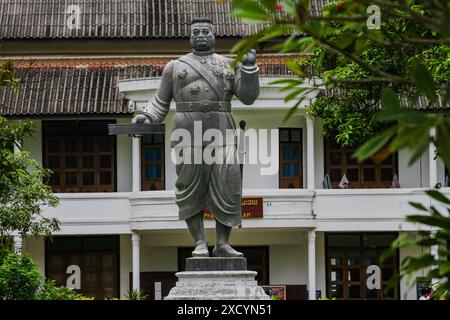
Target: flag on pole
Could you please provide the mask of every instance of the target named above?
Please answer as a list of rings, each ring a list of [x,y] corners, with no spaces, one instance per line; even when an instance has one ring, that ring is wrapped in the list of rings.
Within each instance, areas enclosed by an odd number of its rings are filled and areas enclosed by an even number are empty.
[[[391,186],[391,188],[401,188],[397,174],[394,174],[393,180]]]
[[[331,188],[331,183],[330,178],[328,174],[326,174],[322,182],[323,188],[326,189],[331,189],[332,187]]]
[[[346,174],[344,174],[339,183],[339,187],[343,189],[346,188],[348,188],[349,184],[349,180],[347,179]]]

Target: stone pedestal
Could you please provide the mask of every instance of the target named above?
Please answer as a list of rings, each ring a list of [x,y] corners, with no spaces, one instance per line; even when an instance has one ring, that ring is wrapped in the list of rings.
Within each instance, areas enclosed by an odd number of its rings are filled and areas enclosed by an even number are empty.
[[[270,298],[258,284],[255,278],[257,272],[247,270],[246,258],[188,258],[186,261],[186,271],[176,273],[178,280],[176,285],[165,299],[168,300],[269,300]]]
[[[187,258],[185,261],[185,271],[228,271],[247,270],[247,259],[244,257],[229,257],[231,258],[223,257],[215,257],[211,258],[197,257]]]

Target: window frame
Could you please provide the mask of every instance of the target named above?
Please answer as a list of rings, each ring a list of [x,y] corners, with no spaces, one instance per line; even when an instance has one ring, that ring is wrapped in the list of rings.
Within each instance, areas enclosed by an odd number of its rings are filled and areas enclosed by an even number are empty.
[[[390,180],[382,180],[382,169],[392,169],[394,176],[396,173],[398,178],[399,177],[398,153],[396,152],[391,154],[391,164],[381,163],[377,164],[373,162],[369,164],[367,160],[357,163],[347,164],[347,158],[348,154],[352,154],[359,147],[346,148],[338,146],[336,142],[333,142],[337,146],[329,147],[333,143],[332,138],[324,137],[324,175],[329,174],[332,188],[339,188],[339,181],[345,173],[349,182],[349,188],[355,189],[359,188],[363,189],[374,188],[390,188],[393,180],[393,175]],[[365,170],[372,169],[375,171],[375,180],[364,180]],[[331,152],[340,152],[340,164],[331,164]],[[357,170],[358,174],[358,181],[352,180],[348,174],[348,170]],[[340,170],[340,176],[338,181],[333,181],[331,171],[333,170]]]
[[[61,193],[110,192],[117,192],[117,141],[116,136],[111,136],[107,134],[82,134],[81,127],[86,124],[101,127],[101,126],[116,123],[116,120],[50,120],[48,121],[42,121],[42,162],[44,167],[59,172],[60,178],[60,185],[51,185],[49,180],[48,183],[55,193]],[[58,125],[73,125],[76,131],[72,131],[62,136],[49,134],[48,132],[52,126]],[[77,167],[72,169],[67,170],[65,163],[65,156],[75,155],[77,159]],[[66,185],[66,172],[76,172],[77,176],[77,185]],[[98,147],[98,139],[108,139],[111,143],[110,151],[101,151]],[[94,172],[94,185],[83,185],[83,174],[87,172]],[[67,152],[63,146],[70,139],[77,141],[77,150],[73,152]],[[100,157],[108,154],[111,158],[111,166],[107,169],[100,167]],[[60,148],[59,152],[48,152],[49,140],[59,140]],[[51,169],[49,163],[49,159],[53,154],[58,155],[60,163],[58,169]],[[83,140],[88,139],[93,141],[95,150],[91,152],[83,151]],[[92,169],[88,168],[83,168],[83,158],[89,156],[94,156],[94,166]],[[100,177],[102,172],[111,172],[111,184],[100,184]]]
[[[157,143],[153,142],[154,136],[152,136],[152,143],[145,143],[143,138],[140,143],[140,158],[141,180],[141,191],[147,191],[166,190],[166,186],[165,163],[165,134],[160,134],[163,138],[162,143]],[[147,163],[161,163],[161,179],[146,179],[146,172],[145,167]],[[145,148],[156,148],[154,147],[160,148],[161,156],[161,160],[145,161]],[[148,188],[151,184],[156,183],[161,185],[161,188],[152,189]]]
[[[400,300],[400,285],[399,283],[393,288],[394,292],[394,297],[384,297],[384,289],[388,282],[388,281],[383,280],[383,267],[393,268],[393,275],[397,272],[400,264],[400,251],[397,249],[393,258],[393,264],[388,264],[378,265],[381,269],[381,280],[382,288],[377,290],[377,298],[367,298],[366,295],[366,273],[365,275],[366,265],[363,258],[367,257],[364,253],[371,250],[377,251],[377,255],[390,247],[380,246],[373,248],[365,247],[363,242],[366,235],[393,235],[398,236],[398,232],[327,232],[324,234],[325,238],[325,258],[326,280],[326,297],[331,298],[331,269],[338,269],[342,270],[342,281],[337,281],[342,286],[343,298],[335,298],[338,300],[377,300],[381,299],[388,300]],[[346,264],[343,257],[342,264],[330,266],[330,257],[329,250],[333,250],[352,251],[359,251],[359,266],[350,266]],[[351,246],[329,246],[329,235],[359,235],[359,247]],[[350,285],[360,285],[360,298],[349,298],[349,291],[347,286]],[[348,281],[348,269],[359,269],[360,281]],[[344,257],[348,258],[347,253]]]
[[[84,260],[83,258],[85,254],[96,254],[101,255],[111,253],[115,253],[115,268],[116,274],[114,278],[115,286],[115,298],[119,298],[121,291],[121,268],[120,259],[121,255],[120,246],[120,235],[89,235],[85,236],[53,236],[51,240],[49,237],[45,237],[44,272],[47,279],[49,275],[49,256],[52,254],[58,254],[63,256],[63,259],[67,259],[70,255],[78,255],[84,264]],[[49,242],[59,238],[72,239],[80,239],[81,243],[81,250],[72,250],[68,249],[58,250],[51,251],[49,247]],[[110,239],[114,241],[114,249],[90,250],[85,245],[84,241],[88,239]],[[84,269],[81,265],[81,284],[83,289],[83,281]],[[82,288],[81,290],[75,290],[78,292],[82,292]]]
[[[278,127],[279,133],[279,139],[278,143],[279,151],[279,175],[278,173],[279,181],[279,189],[302,189],[303,187],[303,128],[295,127]],[[298,160],[284,160],[282,151],[283,147],[291,147],[296,145],[298,148]],[[283,174],[283,165],[291,163],[298,163],[298,176],[292,177],[285,177]],[[289,133],[289,142],[281,142],[281,131],[286,129]],[[293,142],[291,137],[293,130],[299,131],[300,136],[298,142]],[[298,187],[293,188],[289,188],[288,184],[293,182],[298,184]]]

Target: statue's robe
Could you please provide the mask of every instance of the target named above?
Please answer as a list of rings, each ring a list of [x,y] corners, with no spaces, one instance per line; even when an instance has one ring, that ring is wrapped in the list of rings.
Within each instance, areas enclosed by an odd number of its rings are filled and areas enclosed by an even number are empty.
[[[206,146],[214,146],[224,158],[236,159],[236,139],[230,138],[228,129],[235,130],[236,126],[231,113],[231,100],[234,94],[242,102],[248,105],[253,103],[259,95],[259,70],[258,66],[248,67],[238,64],[234,69],[230,67],[231,59],[213,53],[203,55],[190,53],[178,59],[170,61],[165,67],[162,76],[161,83],[155,96],[148,104],[145,111],[151,122],[161,122],[167,115],[171,100],[175,100],[177,109],[173,122],[172,130],[183,129],[187,130],[193,139],[189,143],[183,142],[183,147],[175,141],[170,142],[177,154],[190,153],[192,157],[190,163],[183,161],[175,166],[178,177],[176,183],[176,202],[179,208],[179,219],[186,219],[208,208],[219,222],[225,225],[233,227],[241,225],[241,200],[242,194],[240,165],[237,161],[208,164],[197,164],[193,162],[194,153],[201,154]],[[224,139],[216,141],[203,141],[199,144],[194,141],[194,121],[202,122],[202,134],[209,129],[216,129],[220,131]],[[181,152],[178,148],[184,148]]]

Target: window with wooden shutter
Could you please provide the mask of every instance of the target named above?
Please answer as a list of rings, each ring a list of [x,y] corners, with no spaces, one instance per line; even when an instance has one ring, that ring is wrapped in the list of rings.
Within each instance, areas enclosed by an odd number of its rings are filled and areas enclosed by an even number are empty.
[[[116,141],[114,136],[109,136],[107,130],[107,125],[112,121],[44,121],[43,129],[44,166],[53,172],[49,180],[49,184],[55,192],[111,192],[115,191],[115,165],[115,145]]]
[[[71,274],[67,272],[69,266],[78,266],[80,273],[80,288],[76,291],[88,297],[92,297],[98,299],[107,299],[116,298],[120,295],[119,288],[119,236],[84,236],[80,237],[72,236],[56,236],[51,239],[46,239],[46,261],[45,266],[46,272],[46,277],[54,281],[57,286],[66,286],[68,278]]]
[[[161,134],[157,135],[146,135],[141,138],[141,174],[142,190],[165,190],[165,168],[164,164],[165,158],[165,154],[164,135]]]
[[[388,249],[393,241],[397,238],[398,233],[380,233],[326,233],[325,240],[326,253],[327,297],[331,298],[351,300],[384,299],[399,299],[399,286],[393,287],[386,291],[390,281],[394,275],[398,273],[398,250],[394,252],[394,255],[381,262],[380,258],[384,251]],[[380,268],[380,289],[367,286],[367,279],[372,273],[367,268],[371,266],[376,266]]]
[[[279,131],[279,179],[279,188],[303,188],[302,179],[302,132],[300,128],[280,128]]]
[[[350,147],[342,147],[335,142],[334,139],[329,139],[325,138],[324,145],[325,173],[329,175],[332,187],[337,189],[344,173],[349,181],[349,188],[390,188],[395,174],[398,174],[397,153],[393,153],[380,163],[376,163],[372,160],[368,159],[360,163],[352,156],[358,147],[348,148]]]

